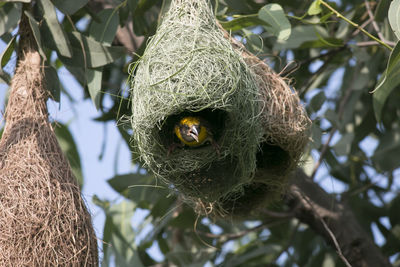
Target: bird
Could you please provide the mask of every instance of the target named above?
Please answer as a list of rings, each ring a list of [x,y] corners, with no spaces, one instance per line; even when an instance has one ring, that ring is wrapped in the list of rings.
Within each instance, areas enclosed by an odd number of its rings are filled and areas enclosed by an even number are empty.
[[[175,124],[174,129],[175,136],[180,140],[180,144],[173,143],[170,147],[168,153],[169,155],[176,147],[180,147],[187,146],[193,148],[202,146],[208,143],[210,143],[216,150],[219,154],[219,147],[213,137],[213,133],[210,124],[204,119],[200,117],[196,116],[184,116]]]

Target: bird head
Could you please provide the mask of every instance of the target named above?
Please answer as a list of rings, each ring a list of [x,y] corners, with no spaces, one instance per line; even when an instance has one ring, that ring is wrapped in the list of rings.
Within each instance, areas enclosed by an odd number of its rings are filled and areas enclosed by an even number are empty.
[[[199,142],[199,134],[201,130],[200,122],[199,118],[195,117],[186,117],[182,119],[181,119],[178,125],[179,131],[179,133],[176,133],[178,137],[184,139],[181,141],[192,142]]]

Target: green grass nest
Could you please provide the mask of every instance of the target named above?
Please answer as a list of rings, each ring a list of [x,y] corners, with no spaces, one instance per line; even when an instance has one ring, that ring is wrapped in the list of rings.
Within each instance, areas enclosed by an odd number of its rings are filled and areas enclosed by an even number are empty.
[[[150,39],[143,55],[132,70],[132,113],[131,122],[135,149],[147,169],[171,185],[189,201],[200,203],[204,207],[213,203],[217,204],[234,202],[252,183],[261,182],[254,178],[257,168],[267,166],[272,179],[264,179],[268,187],[269,180],[278,185],[285,183],[288,173],[296,167],[308,138],[309,120],[300,104],[297,94],[275,73],[266,65],[253,55],[249,55],[241,45],[231,39],[218,26],[208,1],[174,0],[171,4],[169,11],[164,15],[155,35]],[[168,155],[168,150],[174,139],[173,127],[180,117],[188,114],[204,117],[208,120],[214,120],[217,133],[214,137],[219,146],[219,154],[212,145],[196,148],[178,148]],[[277,161],[276,153],[272,153],[267,165],[256,159],[260,156],[260,147],[277,147],[282,156],[273,167],[270,162]],[[267,151],[263,151],[262,155],[269,155]]]

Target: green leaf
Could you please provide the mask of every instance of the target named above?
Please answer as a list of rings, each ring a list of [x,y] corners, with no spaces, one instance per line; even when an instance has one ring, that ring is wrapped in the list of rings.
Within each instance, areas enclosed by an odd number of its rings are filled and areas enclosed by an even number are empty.
[[[50,0],[40,0],[39,3],[44,13],[44,18],[47,24],[52,35],[54,41],[60,54],[66,57],[72,57],[72,51],[70,47],[70,43],[66,34],[60,24],[58,20],[54,5],[52,4]]]
[[[257,17],[252,15],[248,15],[246,16],[242,16],[229,21],[221,21],[219,22],[224,29],[228,31],[236,31],[248,27],[260,25],[268,26],[268,24],[264,21]]]
[[[398,156],[400,153],[400,132],[396,131],[392,131],[386,133],[381,137],[380,142],[373,155],[372,160],[374,164],[378,170],[389,171],[393,170],[400,166],[400,161],[398,160]]]
[[[385,1],[378,1],[378,4],[376,10],[375,8],[375,12],[374,17],[376,21],[381,22],[385,19],[386,19],[388,15],[388,11],[391,1],[387,0],[383,0]]]
[[[267,31],[274,35],[280,40],[287,40],[291,33],[291,26],[289,21],[286,17],[282,8],[279,4],[267,4],[259,10],[258,17],[269,25],[264,27]]]
[[[340,156],[344,156],[349,155],[354,137],[354,133],[347,133],[342,136],[342,137],[334,146],[334,148],[336,155]]]
[[[74,13],[87,4],[89,0],[52,0],[54,4],[59,10],[65,14],[70,15],[74,14]]]
[[[119,175],[112,178],[107,181],[113,189],[138,204],[145,202],[147,204],[155,204],[160,197],[165,197],[168,192],[166,185],[162,184],[157,186],[154,176],[149,174],[144,175],[137,173],[131,173],[133,174]]]
[[[31,3],[31,0],[6,0],[6,2],[16,2],[27,3]]]
[[[108,248],[104,251],[107,251],[106,260],[110,261],[110,255],[115,255],[115,265],[125,267],[131,266],[144,267],[139,256],[135,243],[135,234],[132,228],[131,221],[136,207],[133,202],[123,201],[122,202],[111,206],[108,208],[104,209],[106,216],[106,224],[104,229],[104,233],[107,233],[106,237],[108,240]]]
[[[274,46],[274,50],[293,49],[310,47],[310,43],[312,45],[322,44],[321,38],[327,40],[329,44],[329,38],[328,34],[325,29],[319,26],[303,25],[294,27],[288,40],[278,40]],[[319,42],[313,44],[312,42]]]
[[[380,121],[382,117],[382,113],[384,105],[387,99],[390,94],[400,83],[400,79],[398,78],[400,75],[400,42],[398,42],[393,50],[390,55],[386,71],[385,72],[378,83],[373,92],[373,105],[377,121]]]
[[[2,69],[6,66],[10,59],[12,54],[14,51],[15,44],[15,40],[16,36],[13,36],[13,37],[1,54],[0,57],[0,77],[4,79],[7,84],[11,81],[11,79],[8,74]]]
[[[393,0],[390,5],[388,13],[388,17],[390,25],[391,25],[392,29],[396,35],[399,40],[400,38],[400,0]]]
[[[319,0],[315,0],[310,6],[307,12],[307,14],[311,16],[313,15],[317,15],[322,12],[322,10],[320,6],[320,4],[321,4]]]
[[[313,112],[316,112],[320,110],[321,106],[325,103],[326,99],[325,93],[323,91],[319,91],[316,95],[314,95],[310,102],[309,106]]]
[[[56,102],[60,102],[60,98],[61,86],[57,73],[57,71],[51,66],[45,66],[44,70],[45,72],[45,77],[46,87],[49,92],[50,92],[51,96]]]
[[[22,11],[21,10],[21,4],[15,3],[6,3],[1,7],[0,8],[0,36],[1,36],[7,32],[11,31],[17,26],[21,16]]]
[[[94,104],[97,110],[100,108],[101,93],[102,83],[102,69],[100,68],[98,69],[87,69],[86,73],[88,89],[89,93]]]
[[[119,21],[119,17],[118,13],[116,9],[105,9],[98,13],[97,16],[101,21],[98,22],[93,20],[90,26],[89,35],[95,40],[104,44],[111,46],[112,41],[113,41],[118,28]]]
[[[62,150],[67,157],[71,167],[72,171],[81,188],[83,184],[83,177],[82,173],[81,162],[78,150],[74,140],[67,126],[66,126],[58,122],[54,128],[56,136]]]
[[[1,72],[3,67],[4,68],[9,61],[13,52],[14,52],[15,42],[15,40],[16,36],[13,36],[13,37],[9,43],[7,44],[6,48],[5,48],[0,56],[0,70]]]
[[[122,47],[111,47],[105,46],[91,38],[85,36],[78,32],[68,33],[68,37],[71,42],[71,45],[73,53],[73,57],[71,58],[64,57],[60,55],[61,61],[65,64],[77,67],[82,67],[95,68],[103,66],[110,63],[114,61],[121,56],[125,55],[125,49]]]
[[[133,14],[135,11],[138,5],[139,0],[128,0],[128,7],[131,13]]]
[[[47,59],[46,55],[42,48],[42,43],[40,31],[39,26],[39,24],[28,11],[25,11],[24,14],[28,17],[29,23],[31,28],[36,42],[38,46],[39,52],[40,54],[43,58],[45,60]]]

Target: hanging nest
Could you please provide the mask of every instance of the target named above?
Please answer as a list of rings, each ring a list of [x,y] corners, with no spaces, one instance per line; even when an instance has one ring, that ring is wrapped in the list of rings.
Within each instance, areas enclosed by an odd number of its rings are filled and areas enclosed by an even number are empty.
[[[34,45],[28,26],[21,21],[20,28],[20,48],[18,66],[12,82],[10,95],[5,115],[6,123],[0,146],[0,266],[98,266],[97,240],[91,223],[91,219],[80,193],[80,189],[73,175],[68,162],[60,149],[53,130],[48,120],[46,102],[48,95],[45,88],[40,55],[35,49],[31,49]]]
[[[260,117],[262,104],[256,81],[253,75],[239,54],[235,52],[228,40],[223,37],[207,2],[203,1],[177,0],[172,2],[156,33],[150,41],[136,69],[132,92],[133,114],[131,120],[135,145],[146,167],[158,177],[173,183],[180,192],[188,196],[212,201],[251,180],[256,168],[256,152],[263,135]],[[181,117],[189,114],[201,117],[209,121],[215,131],[214,138],[219,147],[218,151],[211,145],[195,148],[178,148],[169,154],[168,150],[172,143],[176,142],[173,127]]]
[[[240,210],[250,210],[245,203],[254,195],[254,200],[263,203],[280,195],[284,188],[288,174],[296,167],[308,138],[309,120],[303,109],[296,93],[275,73],[268,66],[246,50],[217,25],[208,1],[173,0],[157,31],[148,44],[143,56],[135,67],[135,75],[132,85],[132,114],[131,123],[134,130],[133,137],[135,147],[145,166],[159,178],[164,179],[183,196],[186,201],[194,204],[198,213],[215,213],[219,215],[234,214]],[[216,133],[214,136],[219,148],[219,152],[211,145],[195,148],[183,146],[168,154],[171,143],[178,142],[174,133],[174,126],[183,116],[200,116],[211,123]]]
[[[243,44],[232,38],[226,31],[221,28],[225,38],[229,40],[236,51],[240,53],[246,63],[255,75],[263,105],[261,118],[264,135],[257,154],[257,171],[252,181],[243,185],[239,190],[234,190],[211,205],[213,210],[212,212],[218,215],[229,216],[236,219],[253,217],[258,218],[260,211],[272,202],[279,199],[285,191],[289,175],[298,167],[303,151],[309,140],[311,122],[304,109],[297,94],[279,74],[275,73],[271,68],[256,56],[246,50]],[[210,203],[196,202],[196,209],[205,214],[204,207],[210,206]]]

